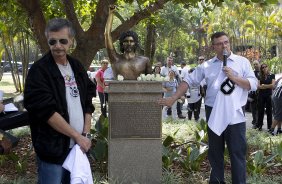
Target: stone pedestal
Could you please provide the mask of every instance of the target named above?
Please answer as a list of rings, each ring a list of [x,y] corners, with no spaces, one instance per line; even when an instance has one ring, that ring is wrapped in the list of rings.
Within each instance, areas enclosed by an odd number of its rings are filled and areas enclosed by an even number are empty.
[[[142,184],[156,184],[161,183],[162,169],[162,152],[161,137],[162,133],[161,118],[161,107],[156,103],[157,99],[162,97],[162,82],[128,81],[108,81],[109,85],[108,91],[109,95],[109,149],[108,162],[109,182],[126,183],[130,184],[135,182]]]

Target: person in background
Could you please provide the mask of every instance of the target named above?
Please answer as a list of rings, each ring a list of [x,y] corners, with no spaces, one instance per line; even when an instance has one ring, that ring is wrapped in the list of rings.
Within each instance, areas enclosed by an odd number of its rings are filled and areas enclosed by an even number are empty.
[[[174,65],[173,64],[173,57],[169,56],[167,58],[166,66],[161,67],[161,70],[160,75],[165,77],[168,76],[168,75],[170,71],[174,71],[175,75],[175,79],[180,83],[180,81],[181,81],[179,72],[176,66]],[[180,102],[177,102],[177,110],[178,118],[181,119],[185,119],[186,117],[182,115],[181,106]],[[169,107],[168,109],[168,115],[172,114],[171,113],[171,111]]]
[[[181,61],[180,64],[181,70],[179,71],[181,79],[182,79],[182,71],[184,70],[188,70],[188,67],[186,67],[186,62],[185,61]]]
[[[190,120],[192,119],[192,115],[194,114],[194,118],[196,122],[198,122],[200,117],[200,112],[202,99],[201,92],[201,85],[196,85],[198,86],[190,86],[186,94],[188,103],[187,108],[188,112],[188,119]],[[192,73],[194,70],[194,68],[193,68],[189,70],[189,73]]]
[[[171,97],[176,91],[178,84],[178,83],[175,78],[175,74],[174,71],[170,70],[168,74],[169,79],[170,80],[163,83],[164,94],[164,98]],[[176,106],[177,106],[177,102],[174,102],[172,106],[171,107],[172,115],[172,119],[176,119],[177,115],[177,111]],[[162,116],[163,120],[166,119],[167,115],[167,106],[164,106],[162,112]]]
[[[104,71],[104,75],[103,76],[105,80],[113,80],[114,78],[114,76],[111,66],[109,67]]]
[[[180,74],[181,82],[186,76],[187,75],[189,74],[189,69],[186,64],[186,62],[182,61],[181,64],[181,72]]]
[[[162,66],[162,61],[161,63],[160,61],[156,63],[155,66],[163,67]]]
[[[160,74],[162,74],[160,75],[164,77],[168,76],[169,71],[174,71],[175,75],[178,76],[179,76],[179,72],[176,66],[174,65],[173,64],[173,57],[169,56],[168,55],[166,62],[166,66],[162,66],[161,69]]]
[[[160,74],[161,68],[160,66],[156,65],[153,70],[153,74]]]
[[[38,183],[43,184],[70,184],[70,173],[61,166],[72,148],[76,143],[84,153],[88,152],[91,146],[90,133],[92,114],[94,111],[94,107],[92,103],[92,99],[95,94],[95,85],[88,77],[87,73],[82,64],[77,60],[67,54],[74,42],[75,32],[70,21],[62,18],[55,18],[48,21],[45,31],[45,34],[50,50],[49,52],[33,64],[28,73],[24,90],[24,106],[27,110],[29,114],[29,120],[31,132],[31,136],[34,149],[36,153],[38,172]]]
[[[275,135],[275,133],[274,131],[276,126],[278,127],[276,133],[276,135],[282,134],[281,128],[282,120],[282,77],[281,77],[275,82],[275,86],[272,97],[273,111],[273,121],[271,126],[270,133],[273,135]]]
[[[104,73],[105,71],[108,67],[108,60],[105,59],[101,61],[101,67],[97,72],[95,77],[97,84],[97,89],[99,97],[100,102],[100,106],[101,112],[104,117],[107,117],[107,107],[106,107],[108,100],[108,93],[105,93],[104,89],[105,89],[104,77]]]
[[[257,127],[258,111],[258,90],[256,91],[250,91],[248,97],[248,99],[250,106],[252,114],[252,115],[253,121],[252,119],[253,128],[256,128]],[[260,64],[257,60],[253,61],[253,65],[255,76],[256,76],[258,80],[259,79],[260,71]]]
[[[205,79],[203,79],[200,84],[201,87],[200,88],[201,91],[200,92],[202,97],[204,98],[206,94],[207,87]],[[204,63],[205,61],[205,57],[203,56],[199,56],[198,59],[198,65],[200,65]]]
[[[237,184],[246,184],[246,153],[247,149],[246,138],[246,121],[242,107],[246,104],[249,89],[253,91],[257,89],[257,80],[251,67],[249,60],[241,56],[233,54],[230,49],[230,43],[227,34],[223,32],[217,32],[211,35],[211,39],[212,47],[216,54],[216,56],[203,64],[195,68],[195,71],[190,74],[182,81],[174,95],[168,98],[162,98],[157,101],[159,105],[170,106],[175,103],[176,100],[187,91],[188,87],[195,85],[199,85],[205,77],[207,84],[207,91],[205,99],[206,111],[206,116],[208,124],[208,145],[209,143],[208,157],[211,167],[211,171],[209,183],[212,184],[221,184],[225,183],[224,174],[224,154],[225,144],[226,142],[229,153],[231,164],[232,183]],[[227,65],[223,67],[223,52],[228,51]]]
[[[258,114],[257,127],[260,132],[262,130],[264,114],[266,110],[267,120],[267,128],[269,132],[271,127],[272,121],[272,104],[271,99],[272,91],[274,87],[275,83],[275,75],[270,73],[268,66],[265,64],[261,64],[260,71],[258,91]]]
[[[4,110],[5,107],[3,103],[3,99],[4,91],[0,90],[0,116],[1,114]]]
[[[0,101],[0,113],[2,113],[3,112],[5,107],[2,101]]]

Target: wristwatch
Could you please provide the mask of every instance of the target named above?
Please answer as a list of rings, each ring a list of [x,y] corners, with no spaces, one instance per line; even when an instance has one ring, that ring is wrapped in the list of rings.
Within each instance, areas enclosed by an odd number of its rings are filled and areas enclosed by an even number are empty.
[[[89,133],[84,132],[81,134],[89,139],[93,138],[91,137],[93,136]]]

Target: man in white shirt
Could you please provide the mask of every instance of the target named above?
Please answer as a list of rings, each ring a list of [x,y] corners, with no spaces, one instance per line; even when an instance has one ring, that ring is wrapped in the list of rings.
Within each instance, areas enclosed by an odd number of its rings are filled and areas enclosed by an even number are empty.
[[[169,71],[173,70],[174,71],[176,76],[179,76],[179,72],[176,66],[174,65],[173,64],[173,57],[169,56],[167,58],[166,66],[162,66],[161,69],[160,75],[165,77],[168,76]]]
[[[181,81],[179,72],[176,66],[174,65],[173,64],[173,57],[169,56],[167,58],[167,62],[166,66],[161,67],[160,75],[165,77],[168,76],[168,75],[170,71],[174,71],[176,80],[179,82]],[[177,103],[177,110],[178,118],[183,119],[187,118],[186,117],[182,115],[181,106],[181,105],[178,101]],[[169,115],[171,113],[171,109],[169,107],[168,112]]]
[[[208,128],[209,147],[208,158],[212,168],[209,183],[224,183],[224,154],[225,142],[226,142],[230,157],[231,163],[232,183],[241,184],[246,184],[246,178],[246,128],[245,117],[241,107],[239,109],[238,106],[244,106],[246,103],[249,90],[256,91],[258,82],[252,69],[249,60],[243,57],[236,55],[231,52],[229,39],[226,33],[222,32],[216,32],[211,37],[212,47],[216,54],[216,56],[208,61],[197,67],[194,72],[188,75],[179,86],[175,94],[171,97],[163,99],[159,99],[158,102],[161,105],[171,106],[178,98],[186,92],[189,86],[199,85],[202,80],[206,78],[207,88],[207,93],[205,99],[206,111],[206,115],[209,127]],[[227,51],[226,67],[223,64],[224,58],[223,51]],[[216,124],[215,120],[216,115],[219,119]],[[221,107],[219,102],[223,102]]]

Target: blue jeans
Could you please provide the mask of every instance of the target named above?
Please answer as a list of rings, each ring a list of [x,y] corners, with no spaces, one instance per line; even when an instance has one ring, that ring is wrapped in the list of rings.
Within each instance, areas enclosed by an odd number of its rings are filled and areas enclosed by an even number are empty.
[[[70,173],[60,165],[46,162],[39,159],[41,158],[37,157],[38,176],[38,183],[36,184],[69,184],[70,182]]]

